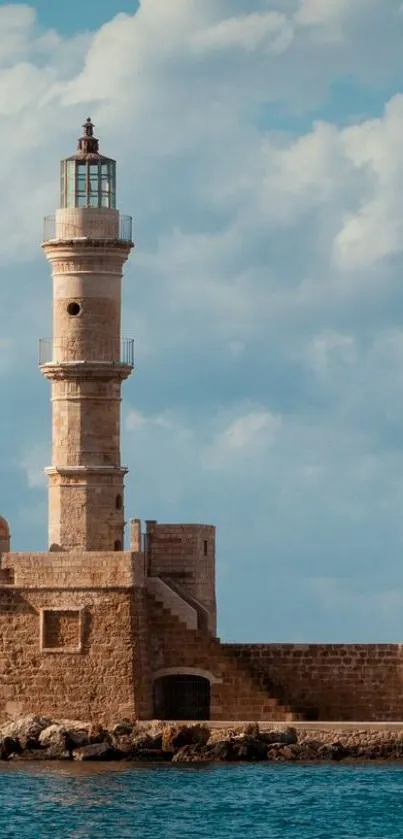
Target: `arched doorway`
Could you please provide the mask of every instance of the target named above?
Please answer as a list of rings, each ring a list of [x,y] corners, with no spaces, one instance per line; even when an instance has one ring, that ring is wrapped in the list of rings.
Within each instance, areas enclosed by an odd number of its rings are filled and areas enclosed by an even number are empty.
[[[153,715],[155,719],[176,720],[208,720],[210,716],[210,683],[208,679],[201,676],[189,674],[179,674],[160,677],[155,680],[153,688]]]

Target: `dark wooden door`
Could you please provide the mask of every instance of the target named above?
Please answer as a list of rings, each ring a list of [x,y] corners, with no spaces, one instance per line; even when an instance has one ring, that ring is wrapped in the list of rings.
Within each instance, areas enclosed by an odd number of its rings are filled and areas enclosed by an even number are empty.
[[[154,708],[154,718],[168,720],[208,720],[210,716],[210,683],[208,679],[200,676],[178,674],[159,678],[154,683],[154,694],[153,698]]]

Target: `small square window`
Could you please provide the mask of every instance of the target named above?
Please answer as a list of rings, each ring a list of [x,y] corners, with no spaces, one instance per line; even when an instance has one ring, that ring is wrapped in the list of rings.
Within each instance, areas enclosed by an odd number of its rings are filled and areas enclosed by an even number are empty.
[[[40,647],[42,652],[80,652],[82,648],[82,609],[42,609],[40,615]]]

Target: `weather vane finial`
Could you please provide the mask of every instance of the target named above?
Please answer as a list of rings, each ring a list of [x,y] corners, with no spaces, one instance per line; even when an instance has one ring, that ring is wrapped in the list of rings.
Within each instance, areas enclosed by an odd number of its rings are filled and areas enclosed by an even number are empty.
[[[94,125],[90,117],[88,117],[82,127],[84,128],[84,132],[85,136],[89,137],[93,137],[93,133]]]
[[[84,154],[99,154],[99,147],[98,139],[94,137],[93,128],[94,130],[94,125],[90,117],[88,117],[83,125],[84,132],[82,136],[78,141],[78,151]]]

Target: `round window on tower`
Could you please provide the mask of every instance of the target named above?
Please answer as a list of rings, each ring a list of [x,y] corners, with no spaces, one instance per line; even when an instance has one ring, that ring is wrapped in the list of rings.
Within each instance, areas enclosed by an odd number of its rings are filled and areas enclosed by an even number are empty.
[[[70,302],[67,306],[67,312],[69,316],[76,316],[80,314],[81,310],[81,306],[77,302],[73,301],[74,302]]]

